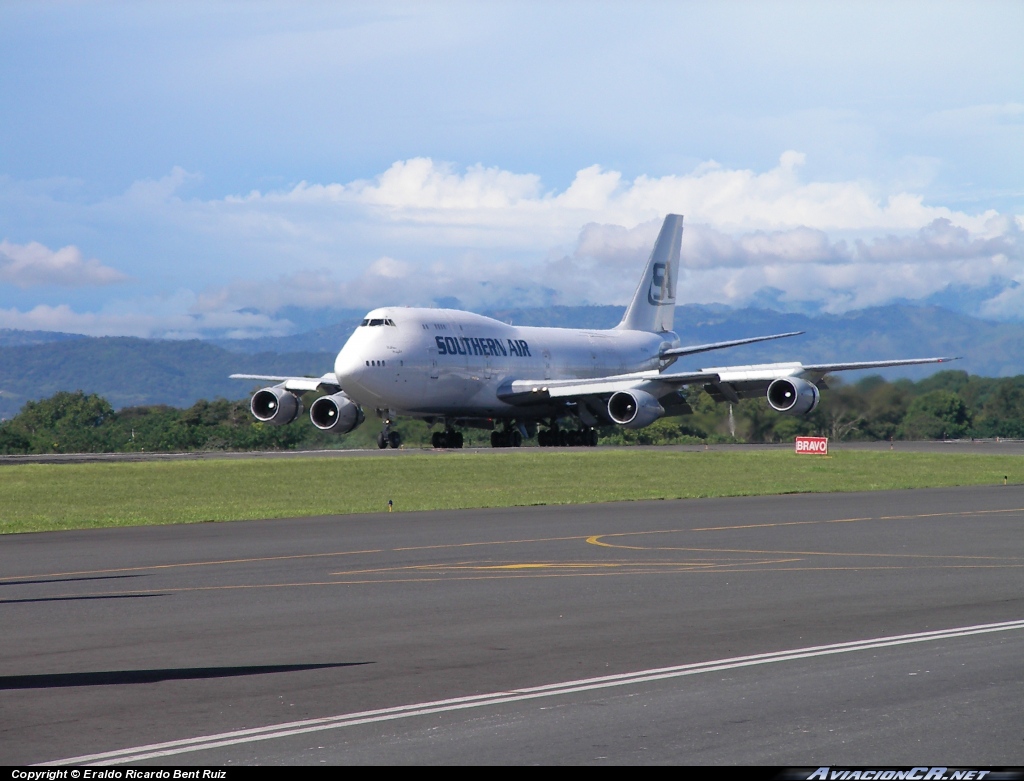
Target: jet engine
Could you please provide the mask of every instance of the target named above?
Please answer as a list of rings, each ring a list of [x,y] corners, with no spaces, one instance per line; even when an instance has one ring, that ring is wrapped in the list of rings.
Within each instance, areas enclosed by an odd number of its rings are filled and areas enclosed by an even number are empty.
[[[344,434],[353,430],[364,421],[364,414],[361,408],[341,392],[330,396],[324,396],[315,400],[310,407],[310,419],[314,426],[323,431],[332,431],[339,434]]]
[[[607,407],[609,417],[616,423],[630,429],[642,428],[650,424],[663,415],[665,411],[657,399],[647,392],[639,390],[619,391],[610,397]]]
[[[284,388],[275,386],[262,389],[256,392],[252,397],[250,406],[252,414],[260,421],[272,425],[284,425],[292,422],[303,412],[303,406],[299,397]]]
[[[819,403],[820,395],[819,389],[813,384],[805,380],[794,378],[780,378],[773,381],[769,386],[767,392],[767,398],[770,405],[773,409],[783,414],[795,416],[808,414],[814,410]]]

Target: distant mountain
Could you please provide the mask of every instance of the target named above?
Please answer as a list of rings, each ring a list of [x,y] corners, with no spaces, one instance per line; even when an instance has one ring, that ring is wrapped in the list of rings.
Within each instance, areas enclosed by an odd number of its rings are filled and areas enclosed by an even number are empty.
[[[866,360],[936,355],[963,356],[954,368],[985,376],[1012,376],[1024,373],[1024,324],[985,321],[938,307],[900,304],[855,311],[841,315],[807,315],[755,308],[733,310],[723,306],[684,305],[676,308],[675,329],[684,344],[713,342],[748,336],[804,330],[804,336],[696,356],[687,361],[688,366],[770,362],[784,360],[822,361],[835,360]],[[544,308],[502,309],[482,312],[488,316],[512,324],[602,329],[614,327],[621,320],[624,306],[557,306]],[[244,340],[216,340],[216,344],[229,350],[243,352],[286,352],[313,350],[336,354],[365,313],[352,311],[351,319],[295,336]],[[921,378],[937,370],[931,366],[889,369],[884,376]]]
[[[366,315],[366,310],[331,310],[329,314],[338,319],[325,320],[327,325],[290,336],[241,339],[220,338],[207,341],[232,352],[251,353],[270,352],[281,353],[304,352],[330,352],[334,356]],[[308,319],[292,317],[288,320],[301,322]]]
[[[43,331],[30,331],[10,329],[0,329],[0,347],[43,344],[89,338],[82,335],[59,332]]]
[[[727,311],[688,306],[678,308],[675,326],[684,344],[716,341],[744,336],[803,330],[805,335],[774,342],[729,350],[716,354],[693,356],[700,361],[693,365],[709,366],[727,363],[758,363],[784,360],[817,361],[849,360],[853,361],[911,357],[949,356],[963,359],[948,367],[927,366],[894,368],[882,372],[887,378],[904,377],[919,379],[943,368],[952,368],[983,376],[1012,376],[1024,374],[1024,324],[989,322],[936,307],[889,305],[837,315],[809,316],[754,309]]]
[[[363,310],[332,310],[332,314],[343,316],[340,320],[332,324],[290,336],[241,339],[216,338],[208,341],[230,351],[247,353],[272,352],[326,351],[336,354],[367,313]],[[614,327],[622,318],[625,307],[609,306],[558,306],[542,308],[505,309],[482,311],[484,315],[503,322],[521,325],[603,329]]]
[[[109,337],[99,338],[44,332],[0,331],[0,417],[11,418],[27,400],[45,398],[60,390],[81,390],[102,395],[118,408],[151,403],[184,407],[201,398],[243,398],[254,384],[226,379],[232,373],[319,375],[332,368],[334,357],[365,313],[357,310],[331,310],[349,319],[293,336],[246,340],[180,341]],[[879,372],[887,378],[922,378],[942,368],[953,368],[984,376],[1012,376],[1024,374],[1024,324],[988,322],[937,307],[894,305],[835,315],[788,314],[766,309],[733,310],[719,306],[678,306],[674,325],[684,345],[800,330],[807,334],[793,338],[693,356],[679,363],[680,369],[789,360],[813,361],[864,360],[947,355],[965,357],[950,366],[902,367]],[[484,314],[512,324],[610,329],[620,321],[624,309],[613,305],[495,310]]]
[[[125,337],[83,337],[51,343],[0,348],[0,418],[12,418],[27,401],[50,397],[60,390],[80,390],[101,395],[115,407],[161,404],[185,408],[201,398],[242,398],[257,384],[227,379],[231,373],[306,374],[319,376],[333,364],[334,353],[305,352],[246,354],[231,353],[215,345],[197,341],[150,340]]]
[[[488,311],[481,313],[495,319],[516,325],[600,329],[612,328],[620,322],[626,307],[608,305],[592,306],[560,306],[514,309],[510,308]]]
[[[860,310],[840,315],[804,315],[753,308],[735,310],[720,306],[683,305],[676,308],[675,329],[683,345],[709,343],[750,336],[797,331],[804,331],[803,336],[693,356],[679,366],[697,367],[796,360],[807,362],[881,360],[892,358],[944,356],[964,358],[949,367],[900,367],[884,371],[887,378],[906,377],[919,379],[943,368],[953,368],[984,376],[1012,376],[1024,374],[1024,324],[989,322],[936,307],[893,305]],[[490,316],[524,325],[554,325],[590,328],[611,328],[620,321],[624,307],[603,306],[599,307],[556,307],[549,309],[503,310]]]

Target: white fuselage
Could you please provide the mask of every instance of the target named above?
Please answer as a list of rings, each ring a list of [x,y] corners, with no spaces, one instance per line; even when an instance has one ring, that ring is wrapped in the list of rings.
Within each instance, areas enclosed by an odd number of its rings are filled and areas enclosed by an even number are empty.
[[[517,417],[527,411],[499,400],[499,388],[513,380],[583,379],[659,369],[665,364],[659,357],[662,350],[679,345],[677,334],[626,330],[594,330],[515,326],[476,314],[457,310],[389,307],[371,311],[337,356],[333,372],[345,394],[362,406],[415,417]]]

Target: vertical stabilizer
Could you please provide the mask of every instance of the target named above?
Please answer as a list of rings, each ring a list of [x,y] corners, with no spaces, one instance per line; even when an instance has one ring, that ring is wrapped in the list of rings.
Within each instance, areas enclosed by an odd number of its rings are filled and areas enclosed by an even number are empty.
[[[658,332],[671,331],[673,327],[677,274],[679,270],[680,249],[683,226],[683,216],[670,214],[666,217],[635,294],[617,329]]]

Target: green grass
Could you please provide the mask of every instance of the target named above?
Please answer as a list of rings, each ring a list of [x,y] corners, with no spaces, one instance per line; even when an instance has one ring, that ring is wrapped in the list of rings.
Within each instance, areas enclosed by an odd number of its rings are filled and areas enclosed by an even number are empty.
[[[134,525],[183,523],[386,511],[389,498],[402,511],[815,492],[839,492],[1002,483],[1004,474],[1014,483],[1024,480],[1024,456],[1004,456],[838,451],[831,457],[797,456],[788,451],[690,452],[623,450],[560,452],[519,451],[496,454],[427,454],[396,457],[302,458],[271,460],[228,460],[62,465],[17,465],[0,467],[0,533]]]

